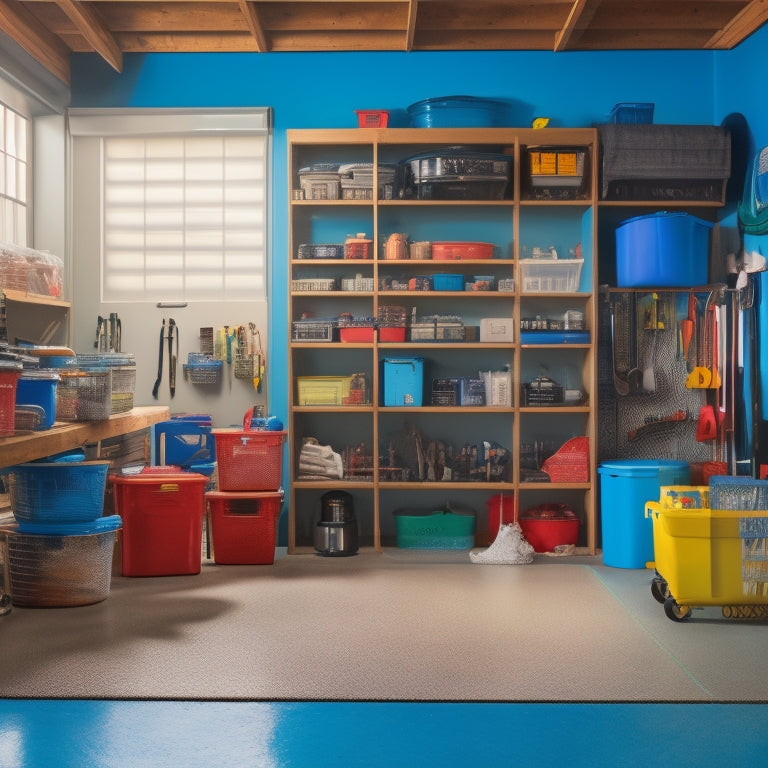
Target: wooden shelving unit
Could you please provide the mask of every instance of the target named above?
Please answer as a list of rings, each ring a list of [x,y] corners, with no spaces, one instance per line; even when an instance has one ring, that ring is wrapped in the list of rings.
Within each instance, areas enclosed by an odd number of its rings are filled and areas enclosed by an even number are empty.
[[[419,315],[448,314],[461,316],[465,326],[478,326],[484,318],[512,318],[512,342],[385,342],[294,341],[289,327],[289,372],[293,396],[289,417],[290,446],[289,553],[311,552],[321,495],[332,488],[351,492],[361,532],[361,545],[378,550],[395,544],[394,512],[400,508],[435,509],[448,502],[472,506],[477,512],[476,545],[489,543],[486,501],[497,494],[515,495],[518,511],[544,503],[568,503],[581,519],[579,551],[596,552],[596,418],[597,132],[593,129],[415,129],[288,130],[290,206],[289,301],[290,322],[305,316],[335,317],[345,311],[356,317],[376,317],[381,306],[400,305]],[[503,200],[440,200],[379,196],[378,168],[419,154],[457,146],[508,156],[512,161],[512,181]],[[392,479],[387,464],[388,446],[410,430],[416,430],[426,440],[441,440],[456,447],[490,441],[508,449],[512,468],[500,482]],[[299,169],[322,163],[372,163],[374,172],[372,199],[301,199]],[[529,183],[525,153],[536,147],[575,149],[584,152],[583,188],[569,199],[549,198]],[[437,407],[430,402],[431,379],[446,377],[478,377],[480,371],[500,371],[507,365],[512,374],[511,405]],[[524,291],[522,259],[530,256],[532,248],[555,246],[562,257],[578,246],[584,261],[577,290],[565,292]],[[589,437],[588,481],[559,483],[531,481],[523,458],[543,446],[555,450],[574,437]],[[310,436],[340,453],[355,446],[366,456],[365,476],[340,480],[303,480],[298,470],[302,440]],[[494,258],[478,260],[384,259],[383,243],[394,232],[407,234],[412,241],[483,241],[494,245]],[[360,372],[366,374],[370,395],[365,405],[298,406],[296,380],[305,376],[342,376]],[[381,365],[384,358],[421,356],[425,362],[425,393],[422,407],[390,407],[382,405]],[[588,343],[520,343],[521,318],[562,314],[568,309],[581,312],[590,335]],[[399,275],[404,279],[437,273],[464,276],[489,275],[497,279],[514,279],[513,291],[441,291],[385,290],[383,279]],[[343,243],[347,234],[364,233],[372,240],[372,259],[298,259],[301,244]],[[544,374],[584,396],[574,405],[524,406],[521,386]],[[356,277],[369,279],[372,290],[291,290],[293,280]]]

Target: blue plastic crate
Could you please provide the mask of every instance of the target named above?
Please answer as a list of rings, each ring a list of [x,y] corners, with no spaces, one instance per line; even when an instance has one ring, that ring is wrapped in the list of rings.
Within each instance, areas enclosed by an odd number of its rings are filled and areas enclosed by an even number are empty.
[[[709,477],[709,496],[710,508],[714,510],[742,510],[746,511],[763,510],[768,510],[768,480],[761,480],[743,476],[718,476]]]
[[[653,123],[654,108],[654,103],[617,103],[612,109],[610,115],[610,122],[621,124],[649,124]]]

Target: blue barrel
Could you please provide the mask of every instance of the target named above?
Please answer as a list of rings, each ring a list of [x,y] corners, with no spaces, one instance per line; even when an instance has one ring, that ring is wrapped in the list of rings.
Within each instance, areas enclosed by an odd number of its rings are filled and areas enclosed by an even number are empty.
[[[659,501],[661,486],[688,485],[690,481],[690,470],[688,462],[660,459],[628,459],[602,462],[598,469],[600,480],[601,521],[603,560],[605,565],[620,568],[645,568],[646,564],[654,560],[652,519],[645,517],[645,505],[647,501]]]

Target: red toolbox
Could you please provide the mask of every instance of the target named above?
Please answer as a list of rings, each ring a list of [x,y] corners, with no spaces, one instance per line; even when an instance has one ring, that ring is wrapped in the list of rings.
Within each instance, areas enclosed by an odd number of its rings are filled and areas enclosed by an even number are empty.
[[[213,491],[205,494],[212,534],[213,556],[216,564],[274,564],[277,527],[283,500],[283,492],[225,492]]]
[[[202,474],[178,472],[171,474],[150,473],[127,476],[110,475],[109,482],[113,485],[115,512],[122,517],[123,527],[120,535],[123,576],[197,575],[201,568],[202,540],[202,522],[204,503],[204,491],[209,479]]]

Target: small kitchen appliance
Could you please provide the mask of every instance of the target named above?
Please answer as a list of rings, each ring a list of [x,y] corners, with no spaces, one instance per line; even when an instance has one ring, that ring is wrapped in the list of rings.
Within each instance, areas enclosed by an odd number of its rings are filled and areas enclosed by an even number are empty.
[[[356,554],[358,550],[358,525],[355,516],[352,496],[345,491],[335,490],[326,492],[321,498],[321,510],[320,521],[316,524],[314,544],[316,550],[323,556],[347,556]]]

